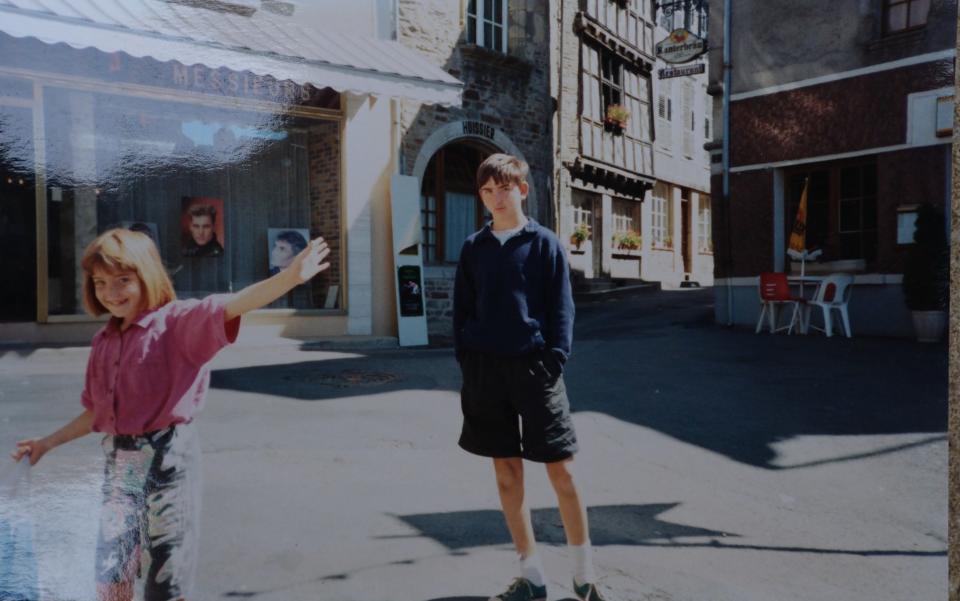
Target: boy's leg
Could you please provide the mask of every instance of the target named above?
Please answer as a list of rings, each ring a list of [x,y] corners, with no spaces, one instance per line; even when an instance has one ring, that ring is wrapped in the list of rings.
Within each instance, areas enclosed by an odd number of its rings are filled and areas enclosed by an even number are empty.
[[[579,546],[584,544],[589,540],[587,515],[585,507],[581,501],[570,467],[573,461],[573,456],[564,460],[545,464],[548,476],[557,496],[559,509],[568,544],[572,546]]]
[[[537,553],[529,509],[525,499],[522,458],[518,457],[493,458],[499,495],[506,523],[520,560],[520,578],[516,580],[507,591],[491,599],[490,601],[529,601],[546,599],[545,576],[541,561]]]
[[[518,554],[522,557],[528,557],[534,554],[536,550],[529,509],[525,501],[522,458],[517,457],[494,458],[493,461],[501,504],[508,529]]]

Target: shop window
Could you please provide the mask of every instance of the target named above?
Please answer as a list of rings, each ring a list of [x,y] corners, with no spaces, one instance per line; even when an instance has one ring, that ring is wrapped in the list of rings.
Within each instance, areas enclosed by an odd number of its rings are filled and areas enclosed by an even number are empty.
[[[930,7],[930,0],[884,0],[883,17],[883,29],[885,34],[891,34],[925,27]]]
[[[467,7],[467,16],[466,37],[468,43],[504,53],[507,51],[507,0],[468,0]]]
[[[452,263],[458,261],[463,242],[471,234],[478,230],[490,217],[477,196],[475,178],[476,170],[489,152],[468,144],[454,143],[439,150],[432,158],[423,177],[421,192],[422,243],[424,260],[428,263]]]
[[[817,170],[792,173],[788,180],[785,232],[787,238],[799,205],[805,178],[809,177],[806,237],[807,249],[823,249],[822,261],[857,259],[873,262],[877,253],[877,176],[875,163],[837,165]]]
[[[189,103],[48,87],[44,91],[48,193],[50,279],[48,283],[50,315],[82,314],[80,262],[84,248],[97,235],[112,227],[135,227],[154,238],[179,298],[202,297],[211,293],[236,291],[284,267],[289,254],[310,238],[321,234],[331,247],[331,269],[308,284],[300,286],[270,306],[304,309],[339,308],[341,261],[340,255],[339,126],[336,121],[297,117]]]
[[[838,201],[838,230],[840,246],[839,255],[840,259],[862,259],[871,260],[875,258],[877,246],[876,169],[874,165],[861,165],[840,169],[840,193]]]
[[[0,293],[0,322],[15,321],[32,321],[36,315],[36,208],[37,204],[35,182],[32,109],[16,106],[6,106],[0,93],[0,258],[0,277],[7,286],[16,286],[16,293]]]

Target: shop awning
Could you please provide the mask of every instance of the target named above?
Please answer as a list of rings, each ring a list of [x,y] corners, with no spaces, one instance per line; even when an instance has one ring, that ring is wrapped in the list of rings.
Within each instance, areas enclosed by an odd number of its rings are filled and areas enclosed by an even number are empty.
[[[344,92],[403,98],[431,104],[460,105],[461,82],[414,51],[394,42],[334,30],[337,23],[301,24],[291,17],[286,18],[259,11],[247,15],[201,8],[205,2],[180,0],[0,0],[0,31],[15,37],[32,37],[49,44],[64,43],[77,49],[94,48],[104,52],[123,52],[136,57],[242,71]]]

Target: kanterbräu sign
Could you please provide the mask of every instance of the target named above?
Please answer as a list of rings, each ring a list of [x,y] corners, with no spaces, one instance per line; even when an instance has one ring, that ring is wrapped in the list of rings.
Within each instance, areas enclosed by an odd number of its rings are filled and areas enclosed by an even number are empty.
[[[705,52],[707,48],[706,40],[681,27],[670,33],[668,37],[656,44],[656,55],[664,61],[676,64],[690,62]]]

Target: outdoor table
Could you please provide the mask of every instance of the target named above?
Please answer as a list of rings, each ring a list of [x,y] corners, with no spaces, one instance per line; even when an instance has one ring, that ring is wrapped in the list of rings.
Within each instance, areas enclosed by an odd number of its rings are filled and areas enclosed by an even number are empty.
[[[820,283],[824,280],[824,276],[808,275],[802,276],[788,276],[788,283],[792,286],[799,286],[799,292],[798,297],[806,300],[810,300],[816,297]],[[809,330],[809,324],[806,319],[806,310],[801,312],[800,326],[799,330],[801,334],[807,334]],[[808,289],[813,291],[808,296],[805,292],[805,284]]]

